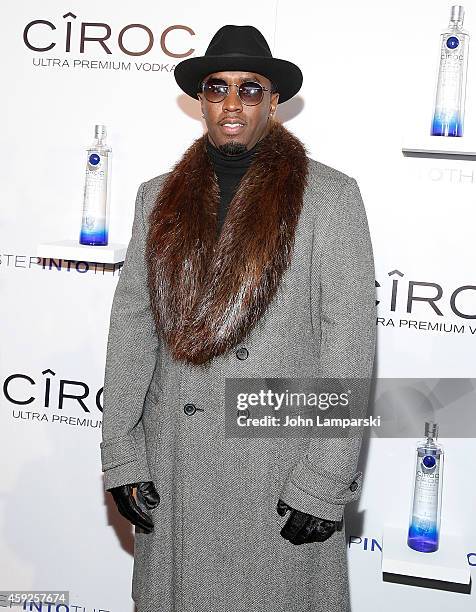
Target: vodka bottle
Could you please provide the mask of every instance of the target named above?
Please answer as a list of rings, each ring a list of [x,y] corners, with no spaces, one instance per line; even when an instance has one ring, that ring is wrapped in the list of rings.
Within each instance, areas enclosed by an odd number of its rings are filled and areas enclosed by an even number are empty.
[[[431,131],[431,135],[440,136],[462,136],[463,132],[466,86],[467,69],[469,42],[469,34],[463,29],[464,9],[462,5],[453,5],[451,9],[450,21],[447,29],[440,35],[440,60],[434,110]]]
[[[407,542],[409,547],[420,552],[435,552],[439,546],[444,456],[444,449],[436,440],[438,433],[438,424],[431,422],[425,422],[425,438],[417,443],[416,454],[414,485],[410,516]]]
[[[111,168],[112,149],[105,142],[107,128],[103,125],[95,125],[95,135],[93,144],[87,149],[86,170],[84,190],[82,220],[79,243],[85,245],[103,246],[108,244],[109,209]]]

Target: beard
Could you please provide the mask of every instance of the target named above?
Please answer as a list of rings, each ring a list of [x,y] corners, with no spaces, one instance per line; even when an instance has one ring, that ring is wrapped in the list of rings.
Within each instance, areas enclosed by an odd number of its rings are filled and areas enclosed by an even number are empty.
[[[218,149],[223,153],[227,155],[236,155],[247,151],[247,146],[242,143],[235,141],[231,141],[224,144],[218,146]]]

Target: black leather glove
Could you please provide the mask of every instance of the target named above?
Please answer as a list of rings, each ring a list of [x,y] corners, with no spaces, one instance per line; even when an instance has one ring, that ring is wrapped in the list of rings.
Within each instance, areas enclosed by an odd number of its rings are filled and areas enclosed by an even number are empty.
[[[327,540],[341,524],[341,521],[328,520],[317,517],[292,508],[279,498],[276,508],[279,515],[284,516],[288,510],[292,510],[286,523],[281,530],[282,537],[288,540],[293,544],[297,545],[306,543],[319,542]]]
[[[123,516],[135,525],[142,528],[145,532],[150,533],[154,527],[153,522],[149,514],[143,510],[156,508],[160,501],[160,496],[155,487],[154,482],[148,481],[117,486],[110,489],[109,490],[112,495],[120,513]],[[134,498],[132,491],[134,487],[138,487],[136,493],[138,504]]]

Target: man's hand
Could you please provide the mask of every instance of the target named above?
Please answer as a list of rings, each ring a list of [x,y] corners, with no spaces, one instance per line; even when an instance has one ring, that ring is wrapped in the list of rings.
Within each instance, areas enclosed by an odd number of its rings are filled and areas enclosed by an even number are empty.
[[[160,496],[156,489],[153,482],[148,481],[123,485],[109,489],[114,499],[120,514],[122,515],[132,523],[137,526],[142,528],[145,532],[150,533],[154,527],[152,520],[149,514],[143,511],[139,504],[148,509],[152,509],[158,506],[160,500]],[[137,487],[136,495],[139,506],[133,495],[133,487]]]
[[[281,530],[282,537],[288,540],[293,544],[297,545],[306,543],[319,542],[325,541],[332,535],[339,525],[339,522],[319,518],[292,508],[279,498],[276,509],[279,515],[284,516],[288,510],[292,510],[286,523]]]

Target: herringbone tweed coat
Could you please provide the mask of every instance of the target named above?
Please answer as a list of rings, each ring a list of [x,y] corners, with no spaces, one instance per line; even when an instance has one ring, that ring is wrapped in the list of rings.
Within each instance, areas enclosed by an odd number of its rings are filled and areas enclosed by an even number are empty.
[[[263,156],[253,163],[238,190],[250,195],[256,190],[259,196],[250,204],[236,196],[230,205],[217,248],[198,208],[190,220],[186,209],[177,214],[178,192],[193,193],[200,203],[203,193],[195,192],[205,158],[191,171],[184,161],[172,171],[142,183],[138,189],[132,235],[113,299],[106,362],[101,453],[105,488],[153,479],[162,501],[151,513],[155,528],[149,535],[136,527],[132,592],[139,612],[345,612],[350,610],[345,535],[345,526],[323,542],[294,545],[279,534],[289,515],[282,517],[275,510],[279,497],[292,507],[325,519],[340,520],[348,503],[360,497],[363,473],[356,470],[362,438],[228,438],[224,430],[225,378],[371,377],[375,350],[376,309],[374,261],[366,213],[356,179],[302,154],[298,140],[281,126],[263,146],[288,170],[277,189],[258,172],[261,163],[274,177],[275,165]],[[212,326],[217,319],[195,322],[190,310],[183,320],[169,309],[185,286],[170,287],[181,281],[180,240],[189,265],[198,247],[210,258],[219,249],[210,271],[218,261],[227,265],[225,243],[233,246],[240,277],[248,283],[246,257],[266,242],[261,258],[262,271],[276,249],[282,249],[275,261],[283,274],[272,277],[236,309],[220,310],[231,296],[208,296],[212,312],[226,312],[228,327]],[[253,205],[270,207],[266,231],[259,227],[259,215],[238,218],[239,208]],[[227,278],[235,272],[231,267],[218,289],[246,296],[245,290]],[[203,137],[183,157],[194,164],[203,149]],[[169,235],[161,225],[159,206],[169,215]],[[190,334],[185,319],[196,323],[196,344]],[[160,318],[170,316],[174,323],[163,336],[157,331],[171,322]],[[218,206],[217,193],[212,188],[213,198],[206,206]],[[201,278],[200,291],[214,290]],[[253,283],[264,282],[259,269]],[[158,246],[156,264],[149,258]],[[167,275],[176,265],[177,279]],[[184,360],[187,349],[194,359]],[[267,192],[259,190],[263,179]],[[264,200],[271,191],[274,200]]]

